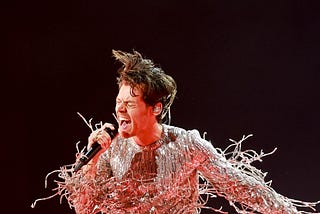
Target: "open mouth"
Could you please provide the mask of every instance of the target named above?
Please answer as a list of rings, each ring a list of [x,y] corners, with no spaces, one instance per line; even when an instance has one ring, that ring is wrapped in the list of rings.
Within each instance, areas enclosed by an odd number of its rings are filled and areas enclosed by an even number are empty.
[[[131,124],[131,120],[124,118],[119,118],[119,124],[122,130],[123,128],[123,130],[127,129],[128,125],[129,125]]]

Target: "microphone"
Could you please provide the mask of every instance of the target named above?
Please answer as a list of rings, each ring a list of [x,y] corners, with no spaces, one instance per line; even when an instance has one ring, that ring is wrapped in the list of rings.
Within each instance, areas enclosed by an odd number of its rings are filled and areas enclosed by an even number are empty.
[[[101,146],[98,142],[94,142],[90,148],[88,150],[79,160],[77,164],[74,168],[74,172],[76,172],[79,170],[85,165],[101,150]],[[113,130],[109,128],[106,128],[105,131],[110,135],[111,139],[112,140],[113,140],[117,133],[118,128],[117,126],[113,124],[113,125],[115,129]]]

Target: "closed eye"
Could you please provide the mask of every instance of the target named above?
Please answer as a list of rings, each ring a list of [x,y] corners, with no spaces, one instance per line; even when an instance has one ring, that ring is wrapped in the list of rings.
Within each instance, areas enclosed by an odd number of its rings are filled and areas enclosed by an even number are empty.
[[[121,105],[122,103],[128,108],[134,108],[136,105],[136,103],[132,101],[122,101],[118,99],[117,98],[116,103],[117,105]]]

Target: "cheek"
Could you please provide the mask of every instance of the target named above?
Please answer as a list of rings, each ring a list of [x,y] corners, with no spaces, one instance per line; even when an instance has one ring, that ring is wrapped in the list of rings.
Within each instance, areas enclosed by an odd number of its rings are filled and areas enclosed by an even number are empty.
[[[134,109],[127,109],[127,113],[131,119],[132,121],[136,121],[140,119],[139,118],[142,116],[138,114],[140,113],[138,112]]]
[[[147,119],[148,121],[149,116],[149,112],[145,109],[141,110],[134,109],[136,110],[132,110],[127,112],[131,118],[132,120],[133,121],[137,123],[145,123]]]

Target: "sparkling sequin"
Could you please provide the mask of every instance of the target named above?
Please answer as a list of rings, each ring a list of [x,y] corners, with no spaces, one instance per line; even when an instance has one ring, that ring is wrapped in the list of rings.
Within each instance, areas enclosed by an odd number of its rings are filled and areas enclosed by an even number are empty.
[[[298,211],[297,207],[306,207],[314,210],[314,206],[320,202],[306,202],[290,199],[279,194],[264,179],[266,174],[250,164],[269,154],[257,153],[253,150],[241,151],[241,143],[247,138],[245,137],[238,142],[234,141],[225,151],[214,148],[211,143],[201,137],[198,131],[194,130],[188,131],[173,126],[163,125],[163,133],[161,139],[150,146],[140,147],[131,138],[127,139],[117,138],[112,142],[112,146],[101,156],[97,165],[97,173],[93,175],[87,173],[88,167],[85,167],[77,173],[73,173],[71,169],[61,168],[59,176],[63,180],[58,183],[57,191],[59,195],[66,197],[71,207],[74,207],[78,214],[108,213],[154,213],[169,214],[181,213],[192,214],[199,213],[201,209],[206,208],[222,213],[221,209],[209,208],[205,205],[209,197],[218,195],[228,200],[238,213],[252,213],[256,211],[260,213],[288,214],[307,213]],[[199,178],[203,181],[199,184]]]

